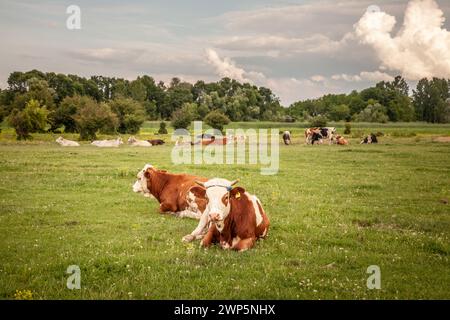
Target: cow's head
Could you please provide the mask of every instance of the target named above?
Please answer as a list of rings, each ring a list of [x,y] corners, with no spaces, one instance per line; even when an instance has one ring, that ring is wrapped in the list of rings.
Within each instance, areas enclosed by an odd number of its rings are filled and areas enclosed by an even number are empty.
[[[239,180],[231,181],[224,179],[214,178],[204,183],[196,181],[199,186],[192,187],[191,190],[195,196],[205,198],[207,202],[206,209],[209,215],[210,220],[219,223],[223,222],[229,214],[231,209],[231,201],[234,199],[239,199],[241,195],[245,193],[245,189],[238,187],[233,187]]]
[[[141,193],[146,197],[152,197],[152,196],[148,187],[148,182],[149,172],[148,174],[149,169],[153,168],[153,166],[149,164],[146,164],[143,169],[138,172],[137,176],[137,180],[133,185],[133,191],[137,193]]]
[[[134,136],[130,136],[127,141],[129,144],[133,143],[137,141]]]

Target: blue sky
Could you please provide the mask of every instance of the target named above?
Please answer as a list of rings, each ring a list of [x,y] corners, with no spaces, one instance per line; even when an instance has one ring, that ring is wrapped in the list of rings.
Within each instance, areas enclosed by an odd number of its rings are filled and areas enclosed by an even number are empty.
[[[445,0],[379,1],[334,0],[310,1],[229,0],[225,1],[105,1],[25,1],[1,0],[0,5],[0,34],[2,41],[0,52],[0,87],[5,88],[8,75],[11,71],[35,69],[88,76],[98,74],[132,79],[139,75],[148,74],[159,80],[168,81],[175,76],[191,82],[198,80],[214,81],[226,76],[270,87],[282,100],[285,105],[300,99],[317,97],[326,93],[341,93],[370,86],[380,80],[387,80],[398,74],[405,75],[412,83],[422,76],[447,76],[447,63],[450,70],[450,44],[449,21],[441,22],[442,17],[450,18],[450,2]],[[74,4],[81,8],[81,30],[67,30],[66,25],[66,7]],[[374,25],[392,26],[393,18],[396,23],[392,30],[381,34],[370,29]],[[365,16],[369,5],[377,5],[383,14]],[[403,25],[406,12],[411,22]],[[425,30],[424,35],[412,36],[421,30]],[[382,46],[384,42],[391,43],[390,49]]]

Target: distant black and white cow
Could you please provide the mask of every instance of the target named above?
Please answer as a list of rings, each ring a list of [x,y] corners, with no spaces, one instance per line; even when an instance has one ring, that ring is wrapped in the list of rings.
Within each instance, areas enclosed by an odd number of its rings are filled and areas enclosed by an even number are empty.
[[[283,134],[283,140],[285,145],[290,145],[291,143],[291,135],[290,131],[284,131]]]
[[[331,144],[333,140],[336,133],[336,128],[334,127],[327,127],[323,128],[320,128],[320,132],[324,139],[328,140],[329,144]]]
[[[360,144],[373,144],[371,143],[377,144],[378,142],[377,136],[374,134],[372,133],[366,137],[362,140]]]
[[[324,139],[328,140],[329,144],[331,144],[333,140],[336,133],[336,128],[334,127],[329,127],[319,128],[315,127],[317,128],[307,128],[305,131],[306,144],[313,144],[316,142],[319,144],[323,143],[323,139]]]

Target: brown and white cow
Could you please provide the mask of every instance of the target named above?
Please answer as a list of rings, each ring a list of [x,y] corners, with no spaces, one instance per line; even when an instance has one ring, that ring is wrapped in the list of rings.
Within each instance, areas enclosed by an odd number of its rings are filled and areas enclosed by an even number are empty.
[[[260,200],[255,196],[250,194],[240,187],[233,187],[238,181],[231,182],[225,179],[214,178],[205,182],[198,182],[200,186],[190,189],[197,197],[206,198],[207,204],[199,225],[197,230],[203,230],[209,221],[211,226],[201,242],[202,247],[208,247],[215,243],[219,243],[223,249],[231,249],[242,251],[249,249],[253,247],[257,239],[264,238],[267,234],[270,223],[262,207]]]
[[[347,140],[343,137],[339,135],[337,135],[335,139],[336,140],[336,144],[341,145],[347,145],[349,144]]]
[[[200,219],[205,208],[206,204],[206,199],[197,197],[190,191],[192,187],[197,186],[196,181],[207,181],[207,179],[202,177],[184,174],[173,174],[163,170],[159,170],[148,164],[146,164],[142,170],[137,175],[137,180],[133,186],[133,192],[140,193],[147,197],[154,197],[160,204],[160,213],[170,213],[182,218],[185,217],[196,219]]]

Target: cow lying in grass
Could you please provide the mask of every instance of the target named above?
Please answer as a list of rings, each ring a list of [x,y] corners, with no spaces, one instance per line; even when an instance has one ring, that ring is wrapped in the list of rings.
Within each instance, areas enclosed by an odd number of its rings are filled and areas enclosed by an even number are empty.
[[[64,147],[71,147],[80,146],[80,144],[74,141],[69,140],[65,139],[64,138],[60,136],[56,141],[57,143]]]
[[[231,249],[242,251],[249,249],[253,247],[257,239],[264,238],[267,234],[270,222],[263,209],[259,199],[255,196],[250,194],[240,187],[233,187],[238,181],[231,182],[225,179],[214,178],[205,182],[198,181],[199,186],[192,188],[191,191],[196,197],[202,198],[206,198],[207,205],[199,224],[196,230],[202,230],[211,222],[209,229],[201,242],[202,247],[208,247],[215,243],[219,243],[223,249]]]
[[[122,138],[118,137],[120,138],[118,138],[114,140],[96,140],[91,143],[93,145],[99,147],[119,147],[120,144],[123,144]]]
[[[377,136],[375,134],[371,133],[371,134],[364,138],[360,143],[361,144],[373,144],[371,143],[377,144],[378,142]]]
[[[134,136],[130,136],[127,142],[132,146],[138,146],[147,147],[151,147],[152,145],[151,143],[145,140],[137,140]]]
[[[343,137],[339,135],[337,135],[335,139],[336,143],[336,144],[341,145],[348,145],[348,141]]]
[[[163,145],[166,143],[161,139],[150,139],[152,140],[147,140],[152,146],[159,145]]]
[[[146,197],[155,197],[160,204],[160,213],[170,213],[182,218],[184,217],[200,219],[206,205],[205,198],[198,198],[189,190],[196,185],[196,181],[206,181],[206,178],[184,174],[173,174],[163,170],[159,170],[148,164],[146,164],[142,170],[137,175],[137,180],[133,186],[133,191],[137,193],[141,193]]]

